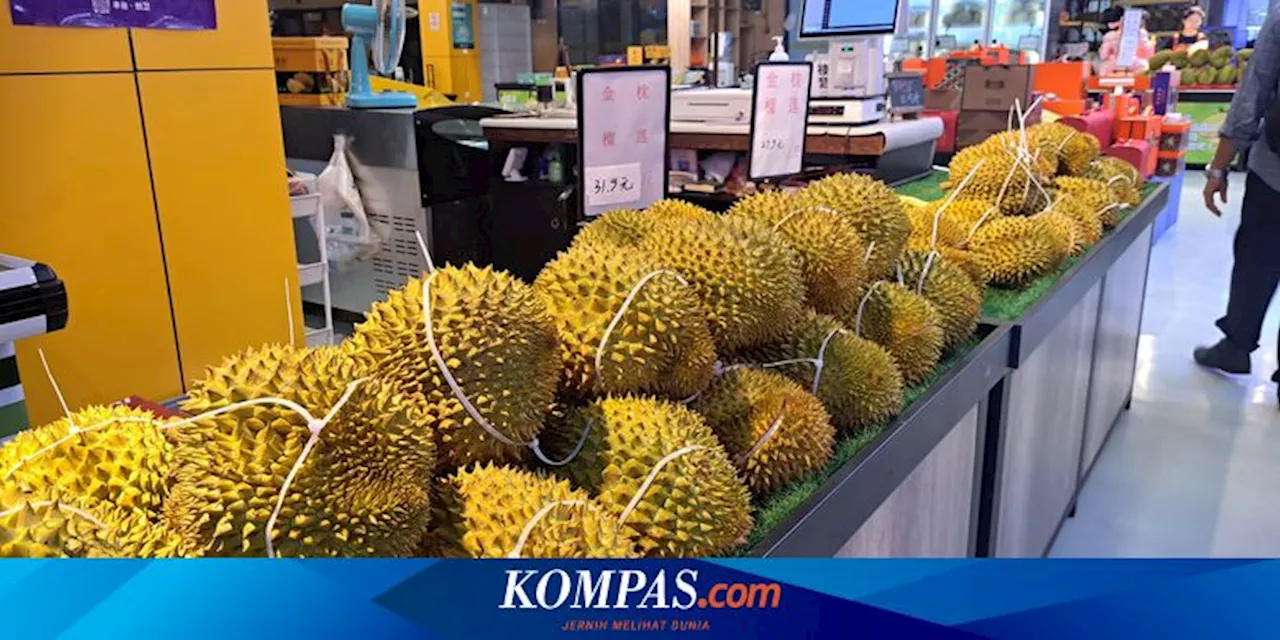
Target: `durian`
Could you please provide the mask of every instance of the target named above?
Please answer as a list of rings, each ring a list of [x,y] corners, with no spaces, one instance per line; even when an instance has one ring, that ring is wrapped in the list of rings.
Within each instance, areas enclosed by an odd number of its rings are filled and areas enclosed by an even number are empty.
[[[900,262],[905,283],[910,288],[915,287],[933,306],[937,312],[943,334],[943,350],[951,349],[969,340],[975,333],[982,306],[983,294],[963,268],[941,254],[922,251],[907,251]]]
[[[729,212],[729,216],[739,216],[751,219],[776,229],[799,257],[809,305],[820,312],[837,313],[856,303],[859,290],[865,279],[865,248],[861,238],[849,222],[837,212],[796,206],[794,198],[779,191],[770,191],[756,194],[738,201]]]
[[[896,193],[882,182],[861,174],[843,173],[830,176],[811,183],[795,195],[797,206],[821,206],[839,211],[852,225],[869,247],[870,257],[867,263],[867,279],[887,276],[904,247],[911,228],[902,203]]]
[[[724,445],[729,455],[740,467],[747,486],[757,495],[767,494],[822,469],[831,458],[835,432],[829,415],[819,400],[792,380],[774,372],[742,367],[726,372],[699,399],[697,408]]]
[[[593,244],[608,247],[636,247],[662,222],[644,211],[630,210],[616,210],[602,214],[577,232],[572,243],[575,247],[584,244]]]
[[[1198,79],[1198,74],[1196,70],[1191,68],[1183,68],[1180,73],[1180,84],[1183,86],[1193,86],[1199,84]]]
[[[150,521],[138,510],[85,498],[65,498],[56,492],[37,498],[9,486],[0,491],[0,558],[170,558],[188,555],[179,536],[160,523]]]
[[[3,485],[18,490],[33,500],[46,500],[55,494],[73,502],[83,499],[103,502],[136,511],[146,520],[159,521],[168,491],[169,475],[172,471],[173,451],[163,432],[157,428],[157,419],[150,412],[119,405],[92,406],[49,424],[20,433],[0,449],[0,473],[4,478]],[[73,436],[70,430],[73,421],[78,433]]]
[[[1168,50],[1164,50],[1156,53],[1150,60],[1149,66],[1153,71],[1157,71],[1161,69],[1170,62],[1173,52]]]
[[[1091,134],[1078,131],[1059,122],[1039,124],[1032,128],[1032,135],[1047,142],[1053,148],[1057,150],[1060,163],[1059,172],[1068,175],[1078,175],[1085,171],[1091,162],[1098,158],[1101,150],[1099,141]]]
[[[1019,287],[1031,280],[1054,269],[1063,257],[1051,229],[1045,221],[1026,217],[1009,217],[990,222],[979,228],[970,244],[971,249],[982,256],[992,283],[1000,286]]]
[[[528,471],[490,465],[461,469],[450,477],[439,480],[432,512],[433,529],[429,541],[429,552],[447,557],[504,558],[514,555],[524,558],[639,558],[632,528],[618,525],[618,518],[581,490],[571,488],[566,480],[536,475]],[[522,546],[518,546],[526,528],[529,532]]]
[[[703,221],[716,218],[715,214],[704,208],[683,200],[673,199],[663,199],[650,206],[645,213],[651,217],[663,222],[672,221]]]
[[[1211,85],[1216,84],[1218,75],[1217,69],[1210,67],[1205,67],[1197,70],[1197,77],[1198,83],[1202,85]]]
[[[764,364],[794,359],[817,359],[821,354],[823,363],[816,394],[831,415],[833,423],[841,433],[849,433],[879,424],[896,415],[901,408],[903,393],[903,378],[889,352],[869,339],[858,337],[831,317],[810,312],[794,325],[785,339],[769,346],[737,354],[735,361]],[[812,363],[782,365],[774,369],[794,380],[805,389],[812,389],[817,369]]]
[[[1078,242],[1083,247],[1089,247],[1096,243],[1100,240],[1103,230],[1102,222],[1096,213],[1074,196],[1066,193],[1058,193],[1054,204],[1049,210],[1062,214],[1071,219],[1075,226]]]
[[[469,266],[440,268],[430,280],[432,328],[439,353],[458,385],[481,416],[508,441],[529,442],[539,431],[558,387],[562,368],[558,333],[544,304],[527,285],[507,273]],[[478,461],[523,461],[526,448],[507,444],[494,437],[466,412],[435,361],[425,331],[422,281],[412,277],[404,288],[391,291],[386,300],[375,304],[346,346],[370,372],[384,377],[404,393],[421,393],[426,401],[443,412],[444,419],[437,427],[440,472],[444,472]]]
[[[661,271],[649,256],[637,250],[582,244],[563,252],[542,270],[532,286],[558,327],[564,370],[563,392],[578,398],[591,394],[638,392],[666,394],[681,400],[706,388],[713,373],[716,352],[696,294],[673,273]],[[605,334],[630,295],[631,301],[600,351]]]
[[[921,381],[934,370],[941,357],[946,337],[942,323],[942,318],[932,303],[915,289],[898,283],[878,282],[869,286],[863,301],[855,312],[846,317],[846,325],[854,327],[857,334],[882,346],[891,354],[904,383],[910,385]]]
[[[265,556],[267,524],[277,505],[286,477],[302,458],[271,533],[276,555],[298,557],[407,556],[417,548],[429,518],[429,485],[435,469],[434,408],[395,385],[371,376],[338,347],[303,350],[291,347],[266,347],[231,356],[193,385],[182,409],[199,417],[194,423],[166,431],[175,443],[175,483],[165,504],[166,522],[189,543],[211,556]],[[290,407],[264,403],[203,417],[198,416],[241,401],[275,397],[301,406],[319,421],[336,409],[305,457],[301,458],[316,426]],[[351,387],[345,403],[338,407],[351,383],[364,379]]]
[[[1038,179],[1034,167],[1025,157],[1020,148],[1007,147],[989,142],[965,148],[953,156],[949,165],[950,180],[943,186],[950,189],[964,187],[959,197],[983,200],[996,204],[1002,214],[1016,214],[1022,210],[1032,189],[1032,177]]]
[[[1056,244],[1055,250],[1062,255],[1067,256],[1079,255],[1084,249],[1083,242],[1075,222],[1065,214],[1051,210],[1047,210],[1034,216],[1048,224]]]
[[[967,241],[968,232],[963,215],[954,217],[947,215],[951,208],[962,202],[955,201],[942,211],[942,215],[936,215],[944,202],[930,203],[927,207],[909,210],[908,217],[912,226],[912,233],[907,246],[934,246],[934,232],[936,224],[936,242],[938,246],[963,247]],[[962,201],[966,203],[974,201]]]
[[[1105,182],[1085,178],[1061,177],[1056,181],[1055,185],[1060,191],[1074,196],[1081,205],[1094,212],[1099,218],[1105,229],[1112,229],[1118,224],[1121,204],[1112,200],[1111,193]]]
[[[958,249],[946,246],[939,246],[931,248],[925,240],[918,240],[914,238],[908,242],[908,251],[936,251],[950,262],[963,270],[975,287],[981,290],[986,288],[989,280],[983,260],[979,255],[967,249]]]
[[[635,531],[640,552],[647,557],[701,557],[725,553],[743,542],[752,527],[750,495],[720,442],[701,417],[681,404],[631,396],[603,398],[571,412],[563,423],[553,423],[543,435],[555,460],[570,454],[585,429],[589,429],[586,442],[576,458],[558,470],[580,487],[593,494],[606,511]]]
[[[1114,157],[1104,156],[1094,161],[1081,176],[1102,182],[1109,186],[1112,196],[1112,200],[1117,201],[1129,206],[1137,206],[1140,202],[1141,196],[1140,192],[1143,182],[1139,173],[1132,165],[1125,161]]]
[[[1184,50],[1182,51],[1176,51],[1171,58],[1170,61],[1177,69],[1183,69],[1189,66],[1189,54]]]
[[[662,226],[646,239],[643,248],[661,267],[673,270],[686,279],[701,302],[716,346],[723,351],[749,347],[776,339],[802,311],[805,294],[799,256],[787,246],[781,236],[765,225],[737,216],[731,218],[697,221]]]
[[[1211,57],[1211,53],[1207,50],[1202,49],[1190,53],[1189,57],[1190,65],[1197,68],[1204,67],[1210,63]]]

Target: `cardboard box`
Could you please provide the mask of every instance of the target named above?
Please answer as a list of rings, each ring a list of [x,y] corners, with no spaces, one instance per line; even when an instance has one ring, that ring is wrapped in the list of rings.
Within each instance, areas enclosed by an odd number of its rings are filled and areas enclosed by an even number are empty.
[[[1098,139],[1103,149],[1112,145],[1115,139],[1115,125],[1116,117],[1113,112],[1103,109],[1098,109],[1075,116],[1061,118],[1060,122],[1079,131],[1092,134]]]
[[[959,112],[954,110],[933,110],[926,108],[922,115],[924,117],[935,117],[942,120],[944,128],[943,133],[936,143],[935,153],[955,153],[956,147]]]
[[[997,131],[1003,131],[1009,129],[1009,112],[983,111],[961,111],[958,120],[958,129]],[[1033,112],[1027,115],[1025,125],[1030,126],[1041,123],[1042,118],[1042,111],[1038,106]],[[1016,119],[1012,127],[1017,128]]]
[[[1160,153],[1173,152],[1186,152],[1191,136],[1191,121],[1171,122],[1165,121],[1162,125],[1158,148]]]
[[[925,109],[932,111],[950,111],[954,112],[960,110],[963,95],[960,90],[944,89],[927,89],[925,96]]]
[[[1088,62],[1049,62],[1038,65],[1035,70],[1033,87],[1035,92],[1046,95],[1052,94],[1062,101],[1083,101],[1086,97],[1086,85],[1091,75],[1092,67]]]
[[[958,126],[955,143],[955,149],[961,149],[980,144],[992,136],[1005,130],[1005,128],[1002,124],[998,129],[966,129]]]
[[[965,69],[964,88],[962,103],[962,111],[1007,111],[1020,102],[1026,109],[1031,103],[1033,85],[1034,67],[1030,65],[1017,65],[1015,66],[970,66]]]
[[[1154,147],[1156,147],[1161,133],[1162,117],[1153,115],[1147,116],[1120,118],[1117,122],[1117,140],[1142,140]]]
[[[1044,109],[1063,117],[1080,115],[1086,112],[1088,108],[1088,101],[1082,99],[1078,100],[1060,100],[1046,101],[1042,104]]]

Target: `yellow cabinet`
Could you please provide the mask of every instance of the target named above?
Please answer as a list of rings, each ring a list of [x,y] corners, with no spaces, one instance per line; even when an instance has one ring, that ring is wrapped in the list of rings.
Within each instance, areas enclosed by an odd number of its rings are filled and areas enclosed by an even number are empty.
[[[293,287],[290,301],[296,318],[301,318],[297,297],[297,273],[278,106],[275,100],[274,72],[268,70],[142,72],[138,74],[158,206],[183,369],[188,381],[203,374],[205,368],[248,346],[287,341],[289,331],[284,282],[288,277]]]
[[[18,342],[18,358],[33,424],[41,424],[61,416],[61,408],[44,374],[35,348],[43,347],[71,408],[115,401],[132,394],[162,401],[179,395],[182,389],[162,256],[134,78],[130,73],[110,74],[0,76],[0,191],[5,196],[0,211],[0,251],[48,263],[67,285],[70,319],[65,330]]]
[[[216,0],[217,29],[202,31],[177,31],[146,29],[134,29],[132,35],[138,70],[228,69],[271,68],[273,63],[270,37],[269,8],[266,0]]]
[[[117,29],[37,27],[37,26],[13,26],[9,0],[0,0],[0,74],[23,73],[57,73],[125,71],[133,69],[127,30]]]

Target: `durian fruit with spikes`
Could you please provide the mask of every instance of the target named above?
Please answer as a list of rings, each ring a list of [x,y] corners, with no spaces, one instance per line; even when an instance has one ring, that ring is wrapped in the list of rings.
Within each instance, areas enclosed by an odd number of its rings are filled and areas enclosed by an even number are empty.
[[[871,340],[857,336],[832,317],[810,312],[794,325],[784,339],[774,344],[737,354],[733,360],[743,363],[763,364],[795,359],[816,359],[821,355],[824,363],[815,393],[831,415],[833,423],[841,433],[848,433],[879,424],[896,415],[900,411],[903,397],[903,377],[889,352]],[[817,369],[812,363],[797,363],[774,368],[807,389],[812,389]]]
[[[989,201],[999,207],[1000,214],[1013,215],[1022,212],[1031,188],[1030,178],[1036,173],[1019,160],[1019,150],[1004,148],[997,144],[985,143],[964,148],[953,156],[949,164],[950,178],[942,187],[949,189],[959,188],[966,178],[972,174],[959,197]]]
[[[1007,217],[988,223],[979,228],[970,244],[972,250],[982,256],[993,284],[1005,287],[1020,287],[1031,280],[1056,268],[1063,257],[1050,227],[1045,221],[1027,217]]]
[[[575,247],[584,244],[591,244],[606,247],[637,247],[662,221],[644,211],[630,210],[616,210],[602,214],[577,232],[572,243]]]
[[[1076,228],[1077,238],[1082,248],[1090,247],[1099,241],[1103,232],[1102,222],[1096,213],[1074,196],[1063,192],[1058,192],[1055,197],[1055,202],[1049,210],[1064,215],[1072,220]]]
[[[141,515],[145,520],[158,521],[169,489],[169,476],[172,470],[173,450],[151,412],[119,405],[88,407],[49,424],[20,433],[0,449],[0,475],[6,477],[2,485],[18,490],[33,500],[47,499],[56,494],[67,500],[78,501],[82,499],[124,507]],[[71,433],[73,423],[78,433]]]
[[[25,493],[12,486],[5,486],[0,492],[0,558],[163,558],[186,557],[194,553],[176,533],[161,524],[150,520],[139,510],[82,497],[70,498],[51,491],[40,498]]]
[[[670,395],[679,400],[705,389],[713,374],[715,353],[707,323],[693,289],[681,283],[678,275],[661,270],[648,255],[632,249],[582,244],[563,252],[543,269],[532,286],[557,325],[564,371],[562,393],[577,399],[593,394],[638,392]],[[619,313],[623,314],[603,344],[605,333]],[[623,313],[623,305],[634,290],[634,295]],[[597,369],[597,355],[602,368]]]
[[[512,556],[524,558],[639,558],[632,528],[618,525],[618,518],[581,490],[572,488],[567,480],[541,476],[528,471],[504,466],[483,465],[464,469],[438,481],[432,520],[433,528],[428,540],[428,549],[431,555],[472,558],[504,558]],[[519,540],[527,529],[529,533],[521,547]]]
[[[983,300],[982,290],[975,286],[965,270],[942,254],[919,251],[907,251],[900,262],[904,280],[909,288],[916,287],[935,308],[943,334],[943,351],[959,346],[971,338],[976,331]]]
[[[1045,140],[1056,150],[1060,161],[1059,173],[1067,175],[1081,175],[1092,162],[1100,156],[1100,143],[1092,134],[1080,132],[1059,122],[1039,124],[1031,128],[1031,133],[1038,138]]]
[[[828,413],[818,399],[793,381],[775,372],[749,368],[731,370],[717,380],[699,400],[697,407],[740,469],[747,485],[755,495],[766,495],[823,468],[832,456],[835,432]]]
[[[1107,156],[1103,156],[1091,163],[1080,176],[1102,182],[1110,188],[1113,200],[1129,206],[1136,206],[1140,203],[1141,197],[1142,178],[1139,172],[1129,163],[1117,158]]]
[[[846,323],[854,327],[860,335],[882,346],[891,354],[904,382],[909,385],[919,382],[932,372],[940,360],[946,337],[943,329],[942,318],[931,302],[913,288],[896,283],[880,282],[869,286],[858,310],[846,317]]]
[[[752,526],[750,495],[720,442],[699,415],[682,405],[649,398],[627,396],[603,398],[572,411],[564,422],[550,424],[543,438],[553,459],[562,459],[572,452],[585,429],[588,437],[577,457],[558,470],[577,485],[592,494],[612,517],[634,530],[640,552],[646,557],[672,558],[701,557],[724,553],[743,543]]]
[[[749,347],[776,339],[802,311],[805,294],[799,256],[788,247],[779,233],[760,223],[736,216],[731,218],[689,221],[682,224],[661,225],[647,238],[642,247],[661,267],[675,271],[685,278],[699,299],[718,350],[725,351]]]
[[[528,442],[537,434],[558,389],[562,368],[558,332],[542,300],[525,284],[507,273],[469,265],[439,268],[430,279],[431,315],[435,343],[452,376],[481,416],[509,441]],[[499,441],[466,412],[433,357],[425,329],[422,280],[410,279],[405,287],[391,292],[386,300],[375,304],[345,346],[361,364],[405,393],[419,393],[444,418],[437,426],[440,472],[480,461],[522,461],[527,449]]]
[[[908,217],[911,222],[912,231],[907,244],[908,248],[915,247],[934,247],[934,232],[936,224],[936,246],[944,246],[956,248],[963,247],[967,241],[968,232],[964,222],[946,214],[955,203],[954,202],[942,211],[942,216],[937,213],[944,201],[930,203],[927,207],[908,210]]]
[[[1035,168],[1035,174],[1038,180],[1047,181],[1057,174],[1060,169],[1060,159],[1056,153],[1056,148],[1052,142],[1036,135],[1030,129],[1025,132],[1019,131],[1008,131],[995,134],[982,143],[1010,150],[1020,150],[1023,161]]]
[[[833,211],[797,206],[794,198],[779,191],[760,192],[738,201],[727,214],[754,220],[777,230],[786,242],[799,256],[809,305],[820,312],[837,313],[856,303],[858,292],[865,280],[865,248],[861,238],[849,222]]]
[[[703,221],[713,219],[717,216],[707,209],[683,200],[673,199],[663,199],[651,205],[646,211],[647,215],[660,221]]]
[[[869,247],[870,255],[867,265],[867,279],[888,276],[904,247],[912,227],[902,202],[894,191],[882,182],[860,174],[844,173],[830,176],[811,183],[795,194],[797,206],[819,206],[839,211],[852,225]]]
[[[936,251],[950,262],[963,270],[966,275],[978,290],[985,289],[989,281],[984,262],[979,255],[967,249],[958,249],[946,246],[929,247],[928,243],[923,241],[908,242],[908,251]]]
[[[1110,191],[1104,182],[1087,178],[1071,177],[1064,176],[1057,179],[1055,185],[1059,191],[1073,196],[1085,207],[1096,215],[1103,224],[1104,229],[1112,229],[1119,223],[1120,204],[1112,200]]]
[[[975,228],[989,221],[1002,217],[1003,214],[993,201],[987,200],[958,197],[943,212],[944,217],[948,218],[960,227],[964,234],[964,240],[962,244],[956,246],[965,247]],[[942,205],[940,200],[937,206]]]
[[[1075,256],[1083,252],[1084,247],[1075,222],[1065,214],[1052,210],[1047,210],[1035,216],[1047,223],[1052,232],[1053,237],[1056,243],[1056,251],[1065,256]]]
[[[197,416],[247,400],[274,397],[300,405],[318,421],[336,410],[318,434],[305,459],[301,459],[316,426],[289,406],[258,404],[203,417],[189,425],[166,431],[175,444],[175,481],[165,505],[166,521],[189,543],[210,556],[265,556],[267,525],[291,469],[297,469],[271,534],[277,556],[295,557],[407,556],[415,550],[428,523],[430,483],[435,471],[435,426],[439,420],[438,409],[395,384],[372,376],[339,348],[301,349],[290,347],[266,347],[231,356],[193,385],[182,409]],[[348,394],[348,384],[363,378]]]

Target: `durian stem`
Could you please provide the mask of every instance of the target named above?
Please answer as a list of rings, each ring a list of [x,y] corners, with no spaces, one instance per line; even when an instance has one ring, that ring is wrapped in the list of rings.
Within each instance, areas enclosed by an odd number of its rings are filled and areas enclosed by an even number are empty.
[[[618,527],[624,525],[631,514],[643,498],[661,470],[665,465],[678,458],[691,452],[708,448],[702,445],[691,445],[678,450],[666,456],[659,461],[650,472],[636,493],[621,514],[618,521]]]
[[[524,527],[513,549],[506,556],[510,559],[521,559],[523,549],[538,522],[546,516],[551,510],[560,506],[573,506],[580,507],[584,506],[598,512],[600,510],[589,502],[580,500],[565,500],[561,501],[555,501],[546,505],[535,514]]]
[[[753,446],[749,450],[738,457],[737,462],[739,466],[745,466],[751,457],[755,455],[764,445],[778,433],[784,421],[786,410],[786,401],[783,400],[778,416],[769,428]]]

